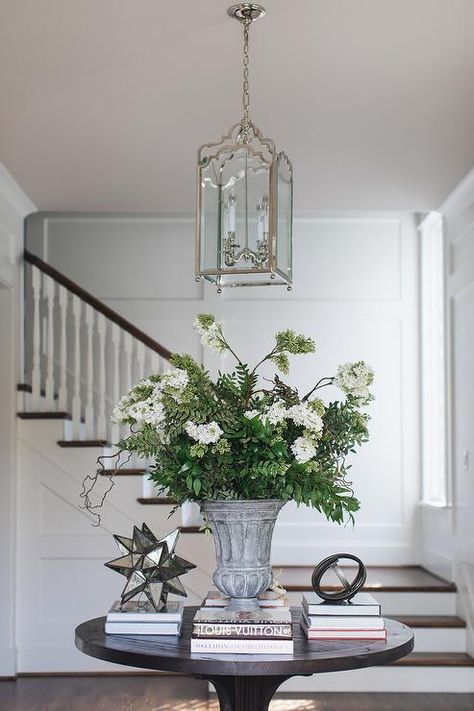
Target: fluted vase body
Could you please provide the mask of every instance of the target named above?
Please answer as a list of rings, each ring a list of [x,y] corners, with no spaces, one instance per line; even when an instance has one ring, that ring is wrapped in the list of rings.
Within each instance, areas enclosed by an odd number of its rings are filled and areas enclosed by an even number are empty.
[[[273,529],[279,512],[285,502],[280,500],[221,500],[204,502],[202,508],[214,535],[217,566],[213,576],[213,582],[219,590],[231,598],[229,608],[254,609],[258,607],[257,596],[268,588],[272,579],[270,559]]]

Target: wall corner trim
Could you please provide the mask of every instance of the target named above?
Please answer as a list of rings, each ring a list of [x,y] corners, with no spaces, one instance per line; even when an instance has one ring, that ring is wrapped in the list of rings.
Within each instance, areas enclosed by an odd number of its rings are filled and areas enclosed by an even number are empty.
[[[12,208],[21,218],[25,218],[29,214],[37,211],[37,208],[6,168],[0,161],[0,195],[5,201],[9,203]]]
[[[442,214],[449,219],[452,219],[463,212],[468,206],[474,202],[474,167],[460,181],[437,209]]]

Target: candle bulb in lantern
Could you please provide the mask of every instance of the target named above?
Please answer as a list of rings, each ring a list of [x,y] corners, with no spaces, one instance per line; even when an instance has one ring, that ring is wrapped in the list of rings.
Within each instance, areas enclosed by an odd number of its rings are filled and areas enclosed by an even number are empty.
[[[257,237],[259,241],[263,240],[264,236],[265,226],[264,227],[265,216],[263,204],[259,203],[257,205],[257,211],[258,219],[257,221],[258,233]]]
[[[234,192],[231,192],[228,203],[229,207],[229,232],[235,232],[235,200],[236,200]]]
[[[262,201],[263,221],[263,229],[264,235],[268,236],[269,230],[269,216],[268,211],[269,203],[268,196],[264,196]]]

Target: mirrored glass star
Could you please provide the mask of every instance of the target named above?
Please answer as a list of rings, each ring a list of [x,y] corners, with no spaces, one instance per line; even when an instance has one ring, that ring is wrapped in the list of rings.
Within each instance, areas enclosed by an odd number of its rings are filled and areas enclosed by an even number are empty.
[[[122,555],[118,558],[108,561],[105,565],[111,569],[125,576],[127,580],[121,596],[121,604],[123,605],[134,597],[143,593],[158,612],[166,606],[168,593],[188,597],[179,577],[197,566],[174,553],[179,536],[180,530],[176,529],[161,539],[158,539],[144,522],[141,529],[134,525],[132,539],[114,534],[114,539]]]

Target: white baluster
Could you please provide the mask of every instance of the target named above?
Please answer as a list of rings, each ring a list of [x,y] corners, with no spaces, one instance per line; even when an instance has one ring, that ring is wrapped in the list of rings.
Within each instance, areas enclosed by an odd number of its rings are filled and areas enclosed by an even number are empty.
[[[72,299],[73,328],[74,368],[74,383],[72,403],[72,440],[80,439],[81,421],[81,345],[80,341],[81,309],[82,305],[79,297],[73,294]]]
[[[94,379],[93,356],[93,336],[94,312],[90,304],[85,304],[85,313],[87,360],[86,400],[85,411],[85,439],[95,439],[94,434]]]
[[[159,354],[152,350],[151,357],[151,373],[158,374],[163,372],[163,359]]]
[[[32,283],[33,305],[33,332],[32,355],[32,374],[31,385],[32,389],[31,406],[32,411],[37,411],[41,409],[41,337],[40,314],[41,278],[41,273],[36,267],[32,266]]]
[[[116,406],[121,395],[120,390],[120,336],[121,332],[119,327],[115,323],[111,323],[111,340],[112,356],[111,360],[112,372],[112,407]],[[120,425],[113,423],[111,429],[111,438],[112,444],[116,444],[120,439]]]
[[[58,366],[59,374],[58,403],[58,409],[63,412],[67,410],[67,340],[66,333],[67,315],[68,293],[64,286],[59,285],[58,299],[59,321],[59,362]]]
[[[124,331],[123,336],[124,369],[124,382],[123,391],[128,392],[132,386],[132,371],[133,367],[132,354],[132,338],[129,333]]]
[[[47,410],[54,411],[54,321],[53,316],[55,289],[55,282],[48,276],[43,273],[43,291],[45,295],[46,305],[45,323],[46,327],[45,347],[46,365],[45,388],[45,406]]]
[[[137,380],[142,380],[145,376],[145,347],[143,342],[137,340],[135,343],[135,353],[137,368]]]
[[[106,364],[105,357],[106,333],[107,323],[103,314],[97,312],[96,324],[97,322],[98,349],[98,371],[97,388],[98,392],[97,399],[97,435],[98,439],[107,440],[106,398]]]

